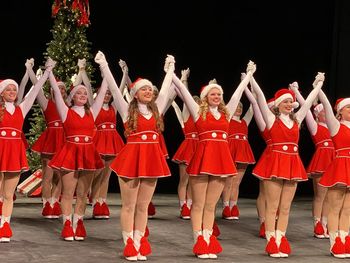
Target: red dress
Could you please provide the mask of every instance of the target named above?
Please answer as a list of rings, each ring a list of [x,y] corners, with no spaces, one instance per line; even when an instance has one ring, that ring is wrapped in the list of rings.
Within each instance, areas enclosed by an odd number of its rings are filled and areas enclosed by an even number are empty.
[[[22,128],[24,120],[22,111],[17,105],[13,114],[11,115],[5,108],[2,121],[0,123],[0,172],[20,172],[29,170],[26,154],[26,150],[25,145],[22,138]]]
[[[231,176],[237,174],[237,172],[229,150],[227,138],[228,137],[229,123],[223,113],[217,121],[214,117],[209,111],[204,121],[201,115],[195,123],[199,137],[198,145],[194,154],[186,170],[190,176],[210,175],[215,176]]]
[[[152,116],[148,121],[142,114],[138,114],[137,123],[137,130],[128,136],[126,145],[121,150],[109,167],[119,176],[131,179],[138,178],[158,178],[171,176],[170,171],[160,145],[160,136],[156,128],[156,119]]]
[[[86,114],[82,117],[72,109],[68,109],[67,117],[63,125],[66,136],[66,142],[62,148],[51,160],[48,165],[53,168],[60,170],[76,171],[81,170],[88,170],[92,171],[103,168],[104,165],[92,141],[94,129],[94,122],[92,113]]]
[[[271,143],[272,143],[269,131],[266,127],[261,133],[261,137],[262,136],[267,146],[261,155],[252,172],[252,174],[259,178],[260,179],[267,178],[268,176],[266,173],[267,167],[267,163],[268,165],[269,161],[271,150]]]
[[[240,121],[235,120],[231,119],[229,127],[229,134],[228,141],[231,154],[234,161],[236,163],[255,164],[255,159],[248,140],[248,127],[244,119]]]
[[[169,157],[169,156],[167,148],[165,141],[164,136],[161,132],[159,135],[159,140],[160,146],[162,150],[164,156],[167,160]]]
[[[316,147],[315,152],[306,170],[308,174],[312,175],[317,173],[319,174],[325,172],[329,165],[331,164],[335,157],[335,152],[334,147],[328,128],[322,125],[318,125],[316,134],[311,137]]]
[[[101,156],[116,156],[120,151],[124,145],[123,141],[116,129],[116,113],[113,107],[110,105],[108,110],[101,108],[101,109],[95,121],[95,123],[97,130],[93,138],[94,143],[97,151]]]
[[[322,176],[319,183],[322,186],[326,187],[339,186],[343,186],[350,187],[350,128],[343,124],[340,124],[340,128],[337,134],[332,137],[336,153],[336,156],[332,163],[329,165],[327,169]]]
[[[292,128],[288,128],[280,119],[276,118],[275,122],[269,131],[270,131],[271,141],[272,139],[270,156],[268,161],[266,164],[266,175],[261,174],[261,179],[267,179],[276,178],[288,180],[300,181],[304,181],[308,180],[308,178],[305,169],[298,152],[299,130],[298,124],[295,121]]]
[[[174,155],[172,161],[177,162],[175,163],[189,165],[193,155],[196,150],[198,143],[198,133],[194,122],[192,117],[190,116],[186,122],[184,124],[183,132],[185,137],[184,141],[183,141]]]
[[[45,119],[46,123],[46,128],[43,132],[34,143],[31,148],[32,151],[37,152],[43,154],[52,155],[56,154],[60,150],[61,150],[65,142],[65,136],[62,122],[58,114],[55,103],[51,100],[48,100],[47,108],[44,112]]]

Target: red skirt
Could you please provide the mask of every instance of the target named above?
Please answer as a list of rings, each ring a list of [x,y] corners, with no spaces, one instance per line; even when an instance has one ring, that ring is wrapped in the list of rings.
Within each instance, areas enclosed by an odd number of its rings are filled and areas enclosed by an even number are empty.
[[[335,152],[334,148],[317,147],[315,152],[306,170],[308,174],[312,175],[313,174],[320,173],[324,173],[327,169],[330,164],[331,164],[335,157]]]
[[[239,139],[229,138],[228,142],[233,161],[236,163],[254,164],[255,163],[255,159],[252,151],[248,141],[247,140]]]
[[[118,176],[131,179],[138,178],[156,178],[167,177],[171,175],[163,152],[160,146],[158,133],[152,132],[141,132],[129,136],[127,144],[123,147],[111,164],[110,167]]]
[[[0,140],[0,172],[20,172],[29,170],[26,154],[26,150],[25,145],[23,141],[23,137],[10,138],[8,139],[1,137]]]
[[[98,130],[94,136],[93,141],[95,145],[97,151],[100,155],[105,156],[116,156],[124,146],[124,142],[119,134],[116,130]]]
[[[186,138],[181,144],[178,149],[174,155],[172,159],[175,163],[189,165],[190,162],[197,148],[198,143],[198,139],[190,139]]]
[[[65,143],[66,140],[63,128],[62,127],[58,128],[51,128],[49,127],[44,131],[34,143],[31,148],[31,150],[38,153],[51,155],[55,154],[60,151]]]
[[[221,176],[225,177],[230,176],[237,174],[237,171],[231,156],[228,145],[227,141],[213,140],[204,140],[199,142],[197,148],[186,171],[191,176],[209,175],[216,176]]]
[[[254,168],[252,172],[252,174],[261,179],[264,178],[268,178],[269,176],[267,173],[267,164],[269,163],[270,153],[271,149],[270,146],[267,146],[260,157]]]
[[[336,157],[324,173],[321,178],[319,184],[324,187],[330,187],[337,186],[350,187],[350,156],[346,157]]]
[[[54,169],[63,170],[73,171],[88,170],[93,171],[98,169],[102,169],[104,166],[99,154],[91,140],[85,143],[78,143],[67,141],[64,145],[62,149],[52,158],[48,165]]]

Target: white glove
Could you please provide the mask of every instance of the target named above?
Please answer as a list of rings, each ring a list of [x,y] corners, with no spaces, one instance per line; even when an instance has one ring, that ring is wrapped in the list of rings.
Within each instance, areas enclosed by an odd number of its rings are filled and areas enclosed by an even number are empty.
[[[52,61],[52,58],[48,57],[48,58],[45,64],[45,69],[49,71],[53,71],[51,70],[55,67],[56,63],[53,59]]]
[[[84,58],[82,59],[78,59],[78,63],[77,64],[79,68],[80,69],[84,69],[86,66],[86,59]]]
[[[126,63],[126,62],[121,59],[120,59],[118,63],[124,73],[126,72],[127,74],[128,70],[128,67]]]
[[[167,55],[167,57],[165,61],[164,70],[166,72],[168,72],[169,68],[170,69],[174,70],[175,68],[174,63],[175,65],[175,60],[174,56],[170,55]]]
[[[29,58],[31,59],[27,59],[25,65],[26,68],[28,69],[32,69],[34,65],[34,58]]]
[[[188,77],[190,73],[190,69],[188,68],[184,70],[181,70],[181,81],[187,81]]]
[[[249,61],[249,63],[248,63],[246,72],[247,72],[251,71],[252,73],[253,74],[256,70],[256,66],[254,62],[253,61]]]
[[[242,80],[246,77],[246,73],[242,72],[241,75],[241,81],[244,81]]]
[[[325,73],[319,72],[318,73],[316,76],[314,81],[312,85],[314,86],[312,87],[317,87],[315,86],[319,83],[318,82],[322,81],[323,83],[325,79]]]
[[[289,84],[289,87],[292,91],[299,90],[298,82],[294,81],[296,82],[294,82],[291,84]]]
[[[109,64],[107,62],[105,56],[101,51],[98,51],[95,57],[95,62],[101,66],[99,67],[103,67]]]
[[[36,72],[36,76],[38,80],[43,74],[43,73],[40,67]]]

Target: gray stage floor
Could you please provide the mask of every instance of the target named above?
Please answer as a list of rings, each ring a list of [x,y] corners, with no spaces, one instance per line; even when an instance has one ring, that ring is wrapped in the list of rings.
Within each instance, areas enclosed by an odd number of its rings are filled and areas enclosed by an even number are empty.
[[[10,243],[0,243],[0,262],[77,262],[81,263],[96,262],[128,262],[121,257],[123,248],[119,222],[120,200],[119,194],[109,194],[109,201],[111,212],[110,220],[101,221],[91,219],[92,208],[88,205],[85,222],[85,226],[89,236],[84,242],[65,242],[59,238],[62,225],[61,220],[48,220],[41,217],[41,206],[39,198],[32,198],[18,197],[16,201],[12,221],[14,235]],[[229,221],[221,219],[221,203],[217,210],[217,222],[221,231],[219,238],[223,247],[223,252],[217,260],[203,260],[206,262],[269,262],[273,261],[304,262],[339,262],[339,259],[332,258],[329,254],[329,241],[316,239],[312,235],[311,198],[296,198],[294,201],[287,235],[292,247],[292,255],[287,259],[273,259],[264,254],[265,240],[257,237],[259,225],[256,213],[255,200],[240,198],[239,203],[241,216],[239,221]],[[176,195],[166,195],[156,194],[153,200],[156,206],[157,213],[155,218],[149,220],[150,235],[149,239],[154,253],[148,257],[148,261],[157,262],[204,262],[193,257],[192,250],[193,243],[190,220],[181,220],[178,216],[178,203]]]

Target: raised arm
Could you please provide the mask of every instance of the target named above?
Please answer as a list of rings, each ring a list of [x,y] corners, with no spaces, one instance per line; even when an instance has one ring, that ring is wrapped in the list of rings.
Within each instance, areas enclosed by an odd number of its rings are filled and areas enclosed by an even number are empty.
[[[266,127],[266,125],[262,115],[256,99],[255,97],[247,87],[246,87],[244,91],[253,109],[254,113],[253,115],[256,123],[260,132],[264,131]]]
[[[172,76],[174,72],[175,68],[175,60],[173,56],[169,55],[167,55],[164,68],[166,72],[166,74],[162,83],[158,96],[155,101],[157,105],[158,109],[160,115],[164,115],[165,112],[168,104],[170,100],[174,93],[170,89],[172,81]]]
[[[87,88],[88,92],[88,101],[91,106],[94,102],[92,89],[91,82],[89,78],[85,69],[86,69],[86,60],[85,58],[83,59],[78,59],[78,62],[79,72],[78,76],[81,75],[82,81],[83,82],[85,87]]]
[[[93,115],[94,120],[96,119],[102,107],[104,99],[107,89],[107,82],[105,78],[103,80],[97,96],[92,105],[90,109]]]
[[[306,117],[306,121],[308,129],[311,135],[315,135],[317,132],[317,123],[314,118],[310,110],[310,108],[307,112]],[[299,87],[297,82],[293,82],[293,83],[289,85],[289,88],[295,93],[297,101],[302,105],[305,104],[305,100],[301,94],[299,90]]]
[[[172,107],[173,107],[176,114],[178,120],[182,128],[184,128],[184,122],[182,117],[182,113],[181,110],[175,101],[172,102]]]
[[[245,124],[249,125],[253,117],[254,113],[252,105],[250,103],[250,105],[243,118],[243,120],[247,123]]]
[[[310,93],[305,101],[305,102],[301,107],[296,113],[295,116],[299,124],[300,123],[301,123],[305,117],[308,111],[311,107],[313,103],[313,102],[316,98],[323,85],[324,79],[324,73],[321,73],[319,72],[316,77],[316,78],[318,81],[316,85],[312,91]]]
[[[27,84],[29,79],[28,68],[29,67],[31,67],[31,69],[34,65],[34,60],[32,57],[31,59],[27,59],[25,64],[26,68],[26,71],[20,83],[18,92],[17,96],[17,100],[16,104],[18,105],[22,102],[25,90]]]
[[[193,98],[187,88],[175,74],[173,72],[173,82],[175,85],[175,90],[180,98],[183,100],[187,107],[194,121],[197,121],[199,117],[199,106]]]
[[[255,93],[257,96],[257,100],[259,107],[267,128],[270,129],[272,126],[275,120],[275,116],[271,111],[268,106],[265,96],[255,79],[252,76],[251,81],[251,85],[252,89]]]
[[[256,66],[251,60],[248,64],[247,69],[247,73],[246,75],[240,83],[231,97],[230,101],[228,102],[226,106],[229,111],[230,115],[230,120],[235,112],[241,97],[251,78],[256,69]]]
[[[68,108],[62,96],[56,80],[55,77],[52,72],[51,72],[49,76],[50,85],[53,90],[54,94],[56,108],[60,117],[63,123],[66,120],[68,112]]]
[[[98,51],[95,57],[95,62],[99,64],[100,65],[100,69],[103,75],[107,82],[107,84],[111,92],[115,102],[115,105],[122,119],[122,120],[124,124],[127,120],[128,114],[128,104],[124,99],[122,94],[119,89],[117,84],[109,68],[108,64],[104,55],[101,51]]]
[[[339,130],[340,126],[340,123],[334,115],[332,106],[326,96],[322,90],[320,90],[318,95],[320,100],[324,107],[326,118],[326,120],[327,126],[330,132],[330,135],[333,136],[337,134]]]
[[[30,89],[24,100],[20,103],[19,107],[20,107],[22,111],[23,117],[25,117],[31,108],[36,98],[39,91],[42,87],[47,79],[55,64],[50,58],[49,58],[46,63],[46,68],[44,73],[34,86],[34,87]]]
[[[120,89],[122,94],[124,94],[125,90],[128,91],[128,87],[130,87],[132,83],[132,82],[129,76],[128,71],[128,67],[125,61],[120,59],[118,63],[122,70],[123,74],[122,79],[120,85]]]

